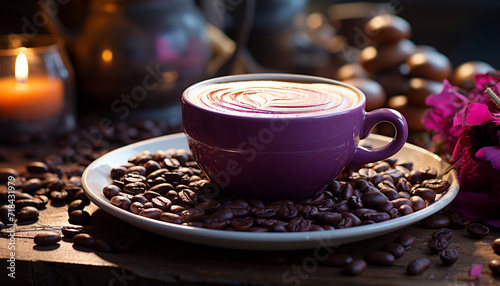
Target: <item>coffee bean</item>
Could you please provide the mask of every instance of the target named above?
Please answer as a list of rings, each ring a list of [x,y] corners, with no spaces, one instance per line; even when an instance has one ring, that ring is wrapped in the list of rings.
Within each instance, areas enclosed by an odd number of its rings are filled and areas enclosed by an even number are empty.
[[[486,226],[482,224],[478,223],[472,223],[467,226],[467,229],[466,229],[469,235],[474,238],[482,238],[486,237],[489,233],[489,228]]]
[[[406,215],[410,214],[414,212],[412,208],[410,206],[406,205],[402,205],[398,210],[401,215]]]
[[[34,243],[39,246],[43,246],[52,245],[57,243],[61,240],[61,236],[59,233],[51,231],[44,231],[37,233],[34,238]]]
[[[31,199],[18,199],[20,200],[16,200],[14,203],[16,210],[20,210],[25,207],[29,206],[33,207],[37,209],[40,209],[40,202],[39,200]]]
[[[471,221],[467,218],[465,217],[461,214],[457,212],[456,212],[449,215],[450,221],[450,226],[454,228],[460,228],[458,229],[465,228]]]
[[[110,199],[115,196],[118,195],[121,191],[121,190],[118,186],[114,185],[108,185],[103,188],[103,193],[106,198]]]
[[[183,211],[181,214],[185,221],[193,222],[194,221],[201,221],[201,220],[205,215],[205,211],[202,209],[190,209]]]
[[[181,224],[184,222],[184,218],[181,215],[172,213],[165,212],[160,215],[159,219],[166,222],[177,224]]]
[[[352,225],[355,226],[361,225],[362,222],[361,219],[354,215],[353,213],[349,212],[343,212],[342,215],[343,219],[347,219],[348,218],[352,221]]]
[[[393,207],[393,203],[391,201],[387,200],[376,205],[375,208],[377,210],[380,212],[389,212]]]
[[[14,178],[14,179],[18,177],[18,172],[15,170],[16,169],[3,167],[4,168],[0,168],[0,183],[4,183],[9,181],[9,178]]]
[[[373,213],[368,213],[364,215],[364,217],[366,220],[370,220],[376,222],[380,222],[389,220],[391,218],[389,214],[384,212],[371,212]]]
[[[125,196],[121,195],[116,195],[111,198],[110,203],[114,205],[123,209],[127,209],[130,207],[131,201],[130,199]]]
[[[366,263],[370,265],[383,266],[389,266],[393,265],[395,258],[392,254],[387,252],[381,251],[369,251],[364,254],[363,258],[366,262]]]
[[[125,184],[123,188],[123,192],[134,195],[143,193],[146,191],[147,187],[145,183],[143,182],[134,182],[126,184]]]
[[[95,242],[95,239],[90,235],[86,233],[78,233],[80,234],[76,234],[73,238],[73,243],[76,245],[88,248],[92,248]]]
[[[370,207],[374,207],[379,204],[383,202],[388,200],[387,197],[380,192],[379,191],[375,191],[373,192],[369,192],[365,193],[361,196],[361,200],[362,200],[364,206]]]
[[[380,173],[388,170],[392,167],[386,162],[380,162],[372,168],[375,172]]]
[[[489,261],[488,265],[490,269],[493,273],[495,275],[500,275],[500,260],[494,259]]]
[[[86,231],[85,227],[81,226],[63,226],[61,229],[62,233],[65,237],[72,238],[76,235],[80,233],[84,233]]]
[[[49,167],[43,162],[29,162],[26,166],[27,171],[30,173],[38,174],[42,174],[48,172],[49,172]]]
[[[449,225],[450,221],[448,216],[440,214],[434,214],[426,218],[421,221],[421,225],[425,228],[434,229],[447,227]]]
[[[364,272],[367,267],[367,263],[362,259],[356,258],[358,259],[354,259],[350,262],[345,265],[344,269],[344,273],[348,275],[355,276],[359,275],[363,272]]]
[[[141,216],[153,219],[160,219],[160,217],[163,212],[161,209],[154,207],[152,208],[143,209],[139,214]]]
[[[408,192],[410,191],[412,186],[410,182],[406,179],[404,178],[400,178],[397,183],[396,186],[397,190],[400,191],[404,192]]]
[[[427,205],[426,201],[422,198],[419,196],[413,196],[408,200],[410,200],[413,211],[415,211],[415,212],[425,208]]]
[[[438,230],[432,233],[432,239],[439,239],[443,238],[447,240],[449,240],[452,238],[453,232],[448,229],[440,229],[442,230]]]
[[[205,228],[221,230],[225,228],[228,224],[228,220],[227,219],[213,218],[207,218],[203,223],[203,227]]]
[[[450,187],[450,183],[446,180],[442,179],[430,179],[422,182],[421,186],[425,188],[428,188],[432,190],[436,193],[441,193],[445,191]]]
[[[287,227],[287,223],[279,220],[273,219],[262,219],[260,218],[255,220],[255,223],[258,225],[268,229],[271,232],[287,232],[286,225]]]
[[[124,176],[127,169],[125,167],[121,166],[117,167],[116,167],[111,170],[110,175],[113,180],[119,179]]]
[[[288,231],[293,232],[302,232],[309,231],[311,227],[311,221],[307,219],[301,217],[297,217],[297,218],[292,219],[287,225],[286,227]]]
[[[105,252],[109,252],[112,251],[113,247],[112,243],[106,240],[102,239],[96,239],[94,243],[93,248],[99,251]]]
[[[420,187],[416,187],[418,188],[413,189],[411,193],[414,196],[418,196],[422,198],[425,201],[429,203],[434,201],[436,197],[436,193],[432,190],[428,188]]]
[[[448,240],[444,238],[441,238],[437,239],[433,239],[428,243],[428,247],[432,254],[433,253],[438,253],[443,250],[447,248],[448,244]]]
[[[410,200],[405,198],[397,198],[399,199],[392,200],[393,207],[398,209],[403,205],[413,206]]]
[[[500,238],[498,238],[494,240],[491,245],[492,248],[495,253],[500,254]]]
[[[241,231],[247,231],[254,226],[254,219],[250,218],[232,218],[230,221],[230,226],[236,230]]]
[[[447,265],[451,265],[457,261],[458,257],[458,251],[456,250],[452,250],[446,249],[439,252],[440,258],[443,264]]]
[[[33,178],[28,180],[21,185],[22,191],[28,193],[32,193],[37,190],[41,188],[41,180],[37,178]]]
[[[39,202],[39,209],[41,209],[45,208],[49,200],[49,198],[45,195],[36,195],[34,198],[34,200]]]
[[[383,244],[382,245],[380,249],[380,250],[392,254],[395,258],[399,258],[403,256],[405,252],[405,248],[400,244],[395,242],[387,242]]]
[[[75,210],[83,210],[85,207],[85,202],[84,204],[83,200],[78,199],[73,201],[68,205],[68,213],[70,213]]]
[[[25,221],[34,220],[38,219],[39,215],[39,213],[38,209],[32,206],[24,206],[17,214],[17,219],[20,221]]]
[[[80,225],[85,225],[89,224],[91,218],[90,214],[86,211],[82,210],[73,210],[69,215],[69,222],[73,224]]]
[[[437,176],[438,172],[436,168],[432,167],[424,167],[419,170],[423,180],[435,179]]]
[[[315,220],[320,224],[333,225],[341,221],[342,219],[342,215],[341,213],[333,212],[318,212],[315,216]]]
[[[324,260],[320,262],[321,264],[322,265],[336,267],[344,267],[349,263],[353,262],[353,257],[347,254],[333,253],[332,253]]]
[[[410,246],[413,245],[416,240],[415,237],[408,234],[400,234],[402,235],[398,235],[394,240],[394,242],[401,244],[405,248]]]
[[[430,267],[430,261],[426,258],[421,258],[411,261],[407,266],[406,271],[407,275],[412,275],[412,276],[421,274]]]
[[[172,205],[172,202],[167,198],[163,196],[158,196],[150,200],[152,201],[154,207],[157,208],[161,209],[164,212],[169,211]]]

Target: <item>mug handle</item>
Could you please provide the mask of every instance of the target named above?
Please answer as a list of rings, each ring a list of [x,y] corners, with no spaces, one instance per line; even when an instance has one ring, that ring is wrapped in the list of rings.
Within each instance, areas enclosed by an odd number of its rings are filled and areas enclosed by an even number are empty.
[[[401,113],[395,110],[387,108],[382,108],[366,113],[365,116],[362,134],[360,134],[360,139],[364,139],[368,136],[375,125],[382,122],[390,122],[394,127],[396,132],[395,136],[391,142],[385,146],[380,148],[372,149],[371,150],[361,146],[357,146],[353,157],[347,166],[348,167],[356,166],[371,162],[382,160],[391,156],[398,152],[402,148],[406,141],[408,136],[408,131],[406,119],[404,117]]]

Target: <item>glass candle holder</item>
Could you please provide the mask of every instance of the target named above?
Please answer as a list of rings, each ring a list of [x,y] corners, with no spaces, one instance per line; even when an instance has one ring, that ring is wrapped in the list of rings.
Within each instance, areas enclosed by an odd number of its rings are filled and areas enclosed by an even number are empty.
[[[36,34],[12,34],[0,36],[0,143],[14,143],[38,141],[58,136],[74,128],[75,124],[75,96],[73,71],[61,40],[50,35]]]

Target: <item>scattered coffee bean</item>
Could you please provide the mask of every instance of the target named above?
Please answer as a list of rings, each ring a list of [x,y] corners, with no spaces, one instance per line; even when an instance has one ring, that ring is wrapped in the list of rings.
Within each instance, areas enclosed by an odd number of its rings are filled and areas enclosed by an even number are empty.
[[[383,266],[389,266],[393,265],[395,258],[392,254],[387,252],[381,251],[369,251],[364,254],[363,258],[366,262],[366,263],[370,265]]]
[[[382,245],[380,249],[382,251],[387,252],[393,255],[396,259],[399,258],[403,256],[405,252],[405,248],[400,244],[395,242],[387,242],[383,244]]]
[[[344,269],[344,273],[348,275],[355,276],[359,275],[363,272],[364,272],[367,267],[367,263],[362,259],[357,258],[355,259],[345,265]]]
[[[108,241],[103,239],[96,239],[94,243],[93,248],[99,251],[106,252],[108,252],[112,251],[113,247],[112,249],[113,245]]]
[[[456,250],[452,250],[446,249],[439,252],[440,258],[443,264],[448,265],[450,265],[456,262],[458,258],[458,251]]]
[[[71,213],[72,211],[79,210],[83,210],[85,208],[85,204],[83,200],[78,199],[73,201],[68,205],[68,213]]]
[[[38,219],[39,215],[39,212],[37,208],[30,206],[25,206],[17,213],[17,217],[18,221],[25,221],[34,220]]]
[[[451,239],[453,234],[451,230],[447,229],[441,229],[432,233],[432,238],[435,239],[439,239],[443,238],[447,240],[449,240]]]
[[[434,214],[426,218],[421,221],[421,225],[425,228],[434,229],[447,227],[450,223],[450,219],[447,215],[439,214]]]
[[[86,211],[82,210],[73,210],[69,215],[69,222],[73,224],[80,225],[85,225],[89,224],[91,218],[90,214]]]
[[[456,212],[449,215],[450,221],[450,225],[451,227],[461,229],[466,227],[471,221],[467,218],[465,217],[461,214],[457,212]]]
[[[347,254],[345,254],[333,253],[328,256],[326,260],[322,261],[321,262],[322,265],[336,267],[344,267],[349,263],[353,261],[353,257]]]
[[[0,168],[0,183],[4,183],[9,181],[9,177],[14,178],[14,179],[18,177],[18,173],[15,169],[11,168],[3,167],[4,168]]]
[[[500,275],[500,260],[494,259],[489,261],[488,265],[490,269],[493,273],[495,275]]]
[[[431,252],[432,253],[436,254],[443,250],[447,248],[448,244],[448,240],[444,238],[438,238],[440,239],[435,239],[431,240],[428,244],[428,247]]]
[[[482,238],[486,237],[489,233],[489,228],[486,226],[482,224],[478,223],[472,223],[467,226],[467,229],[466,229],[470,236],[474,238]]]
[[[500,238],[498,238],[494,240],[491,245],[492,248],[495,253],[500,254]]]
[[[37,233],[34,238],[34,243],[39,246],[43,246],[55,244],[61,240],[61,236],[59,233],[51,231],[43,231],[38,233]]]
[[[414,244],[416,240],[415,237],[408,234],[400,234],[402,235],[398,235],[394,240],[394,242],[401,244],[402,246],[406,248]]]
[[[412,275],[412,276],[421,274],[430,267],[430,261],[426,258],[420,258],[412,261],[407,265],[406,272],[408,275]]]
[[[95,239],[90,235],[86,233],[78,233],[80,234],[76,234],[73,238],[73,242],[75,245],[82,246],[88,248],[92,248],[95,242]]]
[[[72,238],[76,235],[80,233],[84,233],[86,231],[85,227],[81,226],[63,226],[61,229],[62,233],[65,237]]]

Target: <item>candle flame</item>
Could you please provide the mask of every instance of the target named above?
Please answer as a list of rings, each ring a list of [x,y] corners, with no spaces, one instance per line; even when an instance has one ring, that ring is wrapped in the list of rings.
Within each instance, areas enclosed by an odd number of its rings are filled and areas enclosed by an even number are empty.
[[[27,81],[29,71],[27,58],[25,54],[21,51],[20,52],[17,57],[15,63],[15,77],[17,82],[23,83]]]

